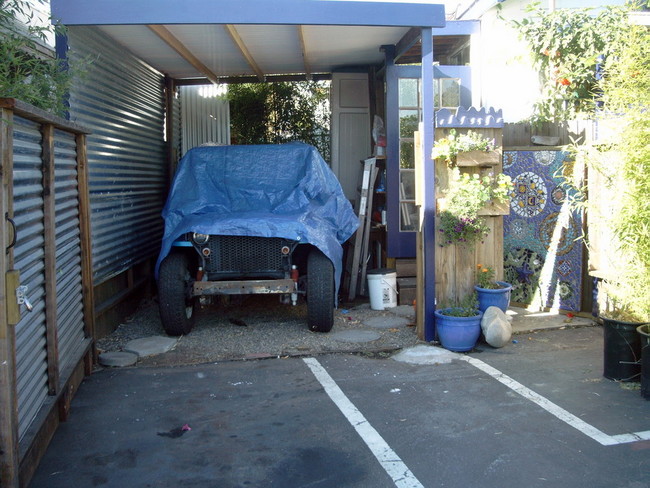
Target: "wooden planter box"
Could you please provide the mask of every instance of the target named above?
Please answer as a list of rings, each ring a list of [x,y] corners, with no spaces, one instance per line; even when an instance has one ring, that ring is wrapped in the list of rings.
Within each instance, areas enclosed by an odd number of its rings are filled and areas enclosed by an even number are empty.
[[[458,167],[479,166],[488,167],[495,166],[501,163],[501,152],[496,150],[488,151],[470,151],[459,153],[456,158],[456,164]]]
[[[482,208],[478,213],[479,216],[500,216],[509,215],[510,211],[510,200],[503,202],[500,201],[496,202],[491,202]],[[436,201],[436,213],[439,214],[447,208],[447,202],[446,198],[438,198]]]
[[[509,215],[510,211],[510,201],[508,200],[504,202],[502,201],[491,202],[486,205],[483,209],[479,210],[478,215],[481,216],[500,216]]]

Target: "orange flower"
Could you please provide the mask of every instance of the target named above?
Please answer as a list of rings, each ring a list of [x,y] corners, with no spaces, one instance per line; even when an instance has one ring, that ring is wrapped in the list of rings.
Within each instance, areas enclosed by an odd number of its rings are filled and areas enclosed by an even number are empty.
[[[483,266],[482,264],[478,264],[477,267],[478,268],[480,269],[484,267]]]
[[[487,268],[483,268],[482,271],[483,273],[487,273],[488,271],[488,269]]]

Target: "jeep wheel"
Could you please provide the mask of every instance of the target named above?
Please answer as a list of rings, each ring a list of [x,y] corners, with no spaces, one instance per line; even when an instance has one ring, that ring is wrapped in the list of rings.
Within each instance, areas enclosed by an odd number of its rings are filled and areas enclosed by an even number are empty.
[[[307,294],[308,324],[310,330],[320,332],[328,332],[332,329],[334,317],[333,318],[335,289],[334,274],[334,268],[332,262],[319,250],[315,248],[309,253],[307,267]]]
[[[173,336],[188,334],[194,325],[195,298],[189,296],[189,288],[191,284],[191,278],[187,258],[184,254],[171,252],[162,262],[159,271],[158,287],[159,309],[163,327],[168,335]]]

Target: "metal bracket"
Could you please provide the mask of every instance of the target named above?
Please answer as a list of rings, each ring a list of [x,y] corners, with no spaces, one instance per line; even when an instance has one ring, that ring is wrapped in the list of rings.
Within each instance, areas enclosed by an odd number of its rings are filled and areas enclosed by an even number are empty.
[[[25,305],[26,309],[30,312],[33,310],[33,306],[29,300],[27,296],[28,286],[22,285],[16,288],[16,299],[18,305]]]

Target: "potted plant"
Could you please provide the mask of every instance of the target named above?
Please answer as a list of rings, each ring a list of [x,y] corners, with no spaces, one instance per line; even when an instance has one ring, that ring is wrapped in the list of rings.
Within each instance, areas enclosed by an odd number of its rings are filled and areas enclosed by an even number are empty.
[[[478,263],[477,268],[477,284],[473,287],[476,291],[478,299],[478,307],[481,312],[485,312],[489,306],[496,306],[504,312],[507,311],[510,301],[510,297],[512,289],[512,285],[506,282],[495,280],[495,272],[493,268],[489,266],[484,266]]]
[[[637,273],[633,271],[624,273],[620,281],[612,281],[602,280],[599,284],[599,294],[606,296],[604,307],[600,309],[598,315],[603,324],[604,336],[604,370],[603,375],[607,378],[619,381],[639,381],[641,373],[642,355],[642,340],[644,329],[650,320],[649,312],[650,290],[641,290],[636,287],[634,277]],[[645,304],[639,302],[644,299]]]
[[[487,205],[504,205],[508,209],[510,194],[513,188],[511,178],[501,173],[495,175],[491,173],[485,175],[461,173],[458,167],[454,167],[450,172],[449,188],[443,192],[445,197],[438,200],[437,204],[440,218],[438,230],[441,235],[439,242],[441,247],[451,244],[456,243],[470,247],[485,237],[490,230],[482,216],[489,213],[483,211]],[[499,211],[495,214],[502,214],[505,212]]]
[[[450,166],[481,166],[486,165],[491,166],[500,163],[500,156],[499,152],[495,151],[495,143],[494,139],[486,138],[475,132],[470,130],[464,134],[458,134],[455,129],[451,129],[449,133],[448,137],[435,141],[432,153],[432,159],[443,159]]]
[[[443,347],[451,351],[462,352],[471,350],[475,345],[481,333],[481,321],[483,314],[478,308],[478,304],[475,292],[471,293],[454,305],[439,309],[434,312],[436,328],[439,339]]]

